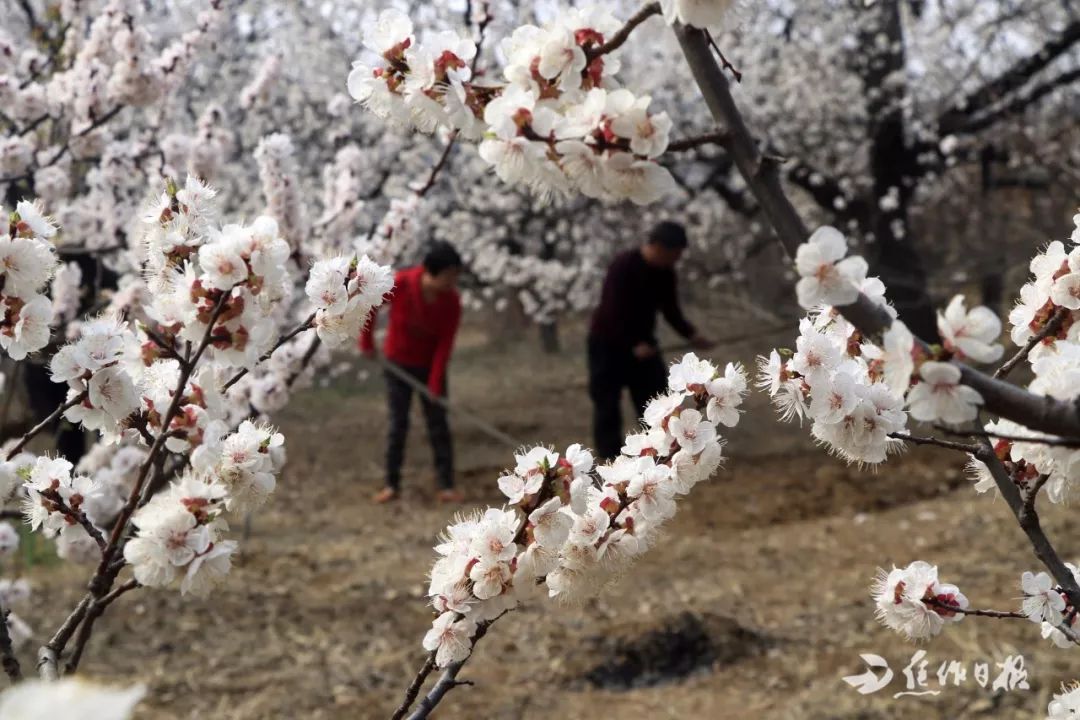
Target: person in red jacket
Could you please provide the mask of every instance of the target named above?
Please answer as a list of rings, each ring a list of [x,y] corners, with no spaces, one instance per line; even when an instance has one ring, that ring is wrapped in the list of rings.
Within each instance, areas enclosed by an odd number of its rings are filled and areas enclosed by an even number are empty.
[[[456,287],[463,261],[455,249],[446,242],[435,242],[427,253],[421,265],[400,270],[396,275],[393,293],[385,304],[389,305],[389,320],[383,351],[387,361],[425,385],[431,397],[444,398],[447,394],[446,372],[461,314],[461,301]],[[413,387],[388,369],[386,373],[389,420],[386,459],[386,485],[373,499],[380,504],[398,499]],[[432,448],[439,486],[437,498],[440,502],[460,502],[463,496],[454,486],[452,441],[445,408],[422,393],[420,397]],[[359,340],[360,350],[369,357],[375,354],[374,333],[375,317],[371,317]]]

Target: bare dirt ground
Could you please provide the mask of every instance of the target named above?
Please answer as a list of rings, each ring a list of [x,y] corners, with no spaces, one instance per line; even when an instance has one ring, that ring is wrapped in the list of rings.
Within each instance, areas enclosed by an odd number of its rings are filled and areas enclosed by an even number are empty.
[[[463,676],[476,685],[453,690],[436,717],[530,720],[545,718],[900,718],[1043,717],[1049,696],[1064,681],[1080,680],[1080,662],[1041,639],[1035,626],[1025,622],[966,619],[926,646],[908,644],[876,623],[867,591],[876,567],[925,559],[939,564],[943,579],[958,584],[977,607],[1014,608],[1020,573],[1037,565],[1002,501],[974,494],[962,473],[962,459],[938,452],[913,451],[872,475],[847,467],[810,446],[799,427],[777,425],[762,396],[754,395],[743,424],[729,435],[727,467],[683,502],[665,540],[614,587],[586,607],[531,605],[502,619],[483,640]],[[419,412],[411,435],[404,501],[390,508],[372,506],[368,498],[380,484],[384,416],[380,379],[358,382],[352,373],[297,398],[278,420],[287,437],[289,463],[271,505],[258,516],[229,582],[207,601],[182,600],[178,594],[140,591],[121,600],[100,625],[82,669],[89,676],[124,682],[138,677],[150,687],[138,718],[277,719],[388,718],[424,655],[419,643],[432,617],[423,597],[435,537],[455,512],[431,501],[433,477]],[[589,408],[578,338],[558,357],[539,355],[533,342],[500,349],[467,334],[451,368],[452,395],[517,438],[560,445],[588,440]],[[494,481],[510,454],[460,420],[454,423],[460,480],[471,508],[501,501]],[[80,592],[84,569],[50,564],[30,571],[39,599],[27,619],[42,632],[52,629]],[[959,660],[967,666],[967,680],[934,696],[893,698],[906,684],[902,671],[916,650],[926,650],[928,684],[939,690],[935,674],[942,661]],[[1017,652],[1026,660],[1030,689],[994,693],[973,678],[974,662],[996,663]],[[885,656],[896,676],[885,690],[863,697],[842,682],[842,676],[864,672],[860,652]],[[1066,551],[1080,528],[1074,512],[1056,507],[1043,522]],[[768,339],[717,350],[715,359],[751,361]]]

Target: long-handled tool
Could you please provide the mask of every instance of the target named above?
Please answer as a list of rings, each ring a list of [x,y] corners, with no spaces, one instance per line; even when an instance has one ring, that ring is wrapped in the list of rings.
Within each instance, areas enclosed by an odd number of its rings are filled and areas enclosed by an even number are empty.
[[[523,447],[525,443],[507,434],[474,413],[459,405],[451,403],[445,398],[433,395],[426,386],[401,368],[379,355],[370,358],[384,369],[410,386],[428,400],[437,404],[449,412],[468,421],[487,436],[509,448],[517,450]]]

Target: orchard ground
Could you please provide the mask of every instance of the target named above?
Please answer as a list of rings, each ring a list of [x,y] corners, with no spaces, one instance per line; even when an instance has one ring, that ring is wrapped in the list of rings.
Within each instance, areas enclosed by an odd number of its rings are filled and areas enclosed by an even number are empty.
[[[939,565],[942,581],[958,584],[975,607],[1016,608],[1020,573],[1039,565],[1003,502],[973,492],[958,454],[914,449],[874,473],[847,466],[812,446],[805,428],[778,424],[763,395],[753,393],[740,427],[728,432],[727,464],[712,480],[695,488],[657,547],[602,596],[581,608],[538,602],[504,617],[482,641],[462,677],[475,685],[456,688],[435,714],[442,718],[783,718],[1036,717],[1062,682],[1080,679],[1080,669],[1027,622],[967,618],[925,646],[908,643],[877,624],[867,590],[877,567],[924,559]],[[298,396],[277,421],[287,436],[289,462],[270,505],[256,516],[232,577],[207,601],[183,599],[177,593],[143,590],[121,599],[100,624],[82,668],[86,675],[126,684],[136,677],[150,689],[137,718],[213,718],[217,720],[387,718],[425,657],[419,642],[433,617],[424,596],[434,540],[456,511],[502,503],[495,480],[512,455],[460,418],[453,421],[460,483],[469,500],[462,509],[437,506],[423,418],[415,407],[402,503],[374,506],[369,497],[380,486],[385,414],[381,377],[357,378],[365,362],[345,353],[354,368]],[[473,322],[465,327],[451,369],[451,396],[523,442],[565,445],[589,440],[590,417],[580,329],[565,329],[561,355],[541,355],[535,342],[492,341]],[[52,630],[81,593],[87,569],[47,562],[28,568],[38,595],[26,618],[41,634]],[[1000,672],[994,665],[1017,653],[1024,657],[1030,689],[995,693],[975,680],[974,663],[989,662],[991,682]],[[864,671],[861,652],[886,657],[895,676],[885,690],[863,697],[841,679]],[[755,354],[791,341],[792,330],[717,348],[710,357],[752,364]],[[893,698],[907,687],[903,671],[917,650],[926,650],[926,683],[939,695]],[[1053,539],[1075,538],[1080,525],[1069,508],[1046,505],[1042,521]],[[962,662],[968,675],[959,686],[939,686],[937,668],[950,659]]]

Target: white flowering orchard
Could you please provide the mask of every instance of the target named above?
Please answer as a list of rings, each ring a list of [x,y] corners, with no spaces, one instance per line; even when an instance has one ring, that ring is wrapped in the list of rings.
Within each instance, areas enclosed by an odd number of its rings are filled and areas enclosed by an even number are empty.
[[[393,288],[389,263],[412,256],[430,230],[457,231],[479,283],[520,291],[529,314],[547,322],[561,309],[585,306],[602,251],[586,240],[595,229],[619,222],[625,204],[647,206],[695,190],[674,167],[675,151],[722,151],[728,173],[710,175],[708,191],[771,228],[795,266],[797,302],[805,311],[793,349],[776,349],[760,359],[756,384],[772,398],[782,420],[799,422],[826,450],[858,466],[879,466],[910,442],[965,452],[977,491],[1000,494],[1042,566],[1019,569],[1015,609],[980,610],[928,562],[906,558],[877,577],[871,595],[880,621],[909,639],[926,640],[969,615],[1030,621],[1054,645],[1076,651],[1080,571],[1064,559],[1038,520],[1038,502],[1066,503],[1080,474],[1080,217],[1069,241],[1054,240],[1035,257],[1009,321],[1015,352],[992,372],[977,370],[1006,356],[999,317],[957,295],[936,316],[937,339],[899,317],[890,294],[911,292],[870,275],[871,262],[851,250],[867,237],[886,245],[907,235],[911,188],[964,153],[963,140],[1008,112],[992,103],[1023,84],[1010,76],[916,136],[904,174],[859,208],[857,184],[783,157],[771,133],[755,137],[727,80],[742,76],[719,51],[732,34],[724,23],[738,11],[728,0],[664,0],[629,9],[621,4],[576,6],[523,25],[517,8],[498,2],[466,3],[465,34],[456,29],[420,28],[398,8],[366,12],[330,3],[364,40],[360,57],[318,105],[329,120],[277,110],[268,99],[279,85],[302,86],[281,54],[266,53],[240,86],[207,98],[193,67],[217,31],[253,38],[255,26],[289,35],[291,21],[250,14],[232,24],[216,0],[186,19],[126,0],[63,3],[46,13],[24,2],[27,50],[0,30],[0,187],[11,212],[0,212],[0,351],[12,361],[41,360],[65,394],[60,406],[0,454],[0,510],[54,541],[59,557],[88,566],[87,592],[37,652],[37,680],[0,693],[0,716],[51,718],[76,703],[97,720],[128,717],[145,689],[101,689],[73,679],[97,622],[119,597],[142,588],[203,597],[227,580],[240,545],[233,527],[270,500],[285,462],[285,439],[268,421],[334,349],[351,343]],[[524,602],[580,602],[602,592],[663,538],[662,528],[723,460],[721,429],[736,426],[751,379],[736,362],[721,367],[690,353],[670,367],[667,390],[649,403],[618,458],[599,465],[583,445],[522,447],[497,483],[505,502],[455,518],[439,539],[427,589],[434,620],[419,644],[428,654],[393,717],[426,718],[451,688],[487,631]],[[581,248],[510,258],[495,229],[509,217],[542,218],[548,204],[586,199],[572,233]],[[658,85],[642,92],[643,71],[623,73],[634,38],[653,16],[695,84],[685,97]],[[854,68],[869,89],[898,85],[897,3],[878,3],[872,24],[857,29],[888,61]],[[0,662],[12,682],[25,675],[14,650],[35,634],[11,609],[30,601],[32,589],[20,578],[0,578]],[[750,110],[813,144],[820,128],[795,111],[809,84],[791,84],[780,55],[760,58],[784,103]],[[29,451],[31,441],[61,416],[98,438],[79,463]],[[86,253],[117,274],[116,288],[83,309],[84,267],[65,258]],[[398,133],[361,146],[369,117],[443,139],[441,156]],[[839,219],[810,233],[782,180],[799,187]],[[430,194],[458,144],[471,143],[460,191]],[[870,157],[877,174],[891,168],[876,137],[868,149],[846,140],[828,151],[844,158]],[[849,128],[914,104],[870,98]],[[1080,692],[1066,688],[1047,708],[1054,719],[1080,712]],[[319,36],[345,60],[341,23],[328,22]],[[820,66],[845,91],[844,64],[824,50]],[[0,522],[0,560],[19,548],[16,528]],[[507,25],[495,53],[497,70],[483,56],[492,24]],[[238,196],[224,213],[212,176]],[[1023,386],[1006,380],[1024,362],[1032,378]],[[256,139],[244,134],[248,120],[267,123]],[[1033,54],[1037,73],[1060,54]],[[154,20],[168,42],[146,30]],[[321,193],[321,213],[308,199]]]

